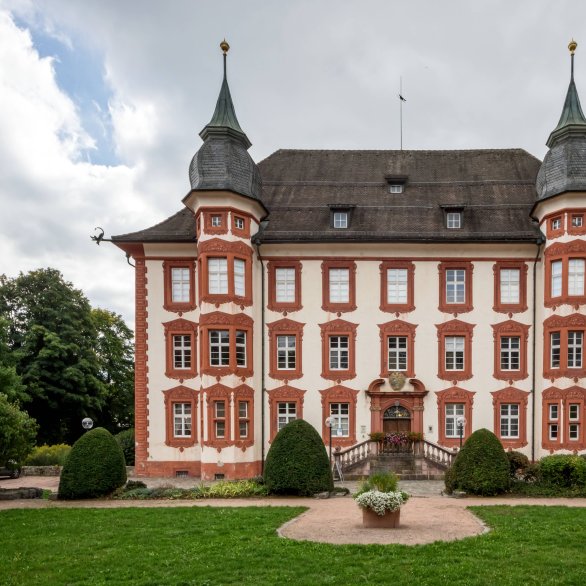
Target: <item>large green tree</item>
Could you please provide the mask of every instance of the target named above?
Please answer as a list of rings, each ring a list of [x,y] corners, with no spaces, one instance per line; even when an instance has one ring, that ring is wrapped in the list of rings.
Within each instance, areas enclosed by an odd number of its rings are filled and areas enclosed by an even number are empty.
[[[37,428],[35,421],[25,412],[20,409],[18,405],[9,401],[8,397],[4,394],[0,392],[0,466],[6,466],[10,461],[20,465],[32,449],[34,445]]]
[[[0,277],[0,317],[8,320],[7,345],[12,354],[17,372],[24,386],[23,407],[39,424],[38,442],[55,443],[73,443],[81,434],[81,419],[87,415],[99,422],[103,414],[111,422],[126,419],[110,413],[109,408],[116,408],[112,381],[119,375],[116,360],[106,357],[110,348],[116,355],[125,356],[129,338],[124,331],[120,349],[112,340],[105,344],[104,339],[114,338],[122,330],[119,323],[108,323],[105,313],[98,318],[93,316],[89,302],[82,292],[65,280],[59,271],[49,268],[33,271],[14,278]],[[129,365],[124,361],[121,371],[126,373]]]
[[[16,371],[16,360],[8,345],[8,331],[9,323],[6,319],[0,318],[0,392],[7,396],[10,401],[21,401],[26,398],[25,389],[20,377]]]
[[[134,383],[133,334],[119,314],[103,309],[92,309],[91,314],[92,320],[97,333],[95,347],[99,363],[99,371],[98,375],[106,390],[104,400],[99,419],[99,424],[114,434],[123,429],[127,429],[133,426],[134,420]]]

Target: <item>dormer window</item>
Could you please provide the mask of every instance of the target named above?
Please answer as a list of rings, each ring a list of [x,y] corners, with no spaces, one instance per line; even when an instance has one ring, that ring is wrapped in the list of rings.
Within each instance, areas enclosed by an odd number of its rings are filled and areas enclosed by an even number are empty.
[[[398,194],[403,192],[404,185],[401,183],[392,183],[390,184],[389,185],[389,193]]]
[[[337,229],[344,229],[348,227],[348,212],[344,211],[333,212],[333,227]]]
[[[462,224],[462,213],[459,211],[453,211],[451,212],[447,212],[446,216],[447,224],[447,229],[460,229]]]

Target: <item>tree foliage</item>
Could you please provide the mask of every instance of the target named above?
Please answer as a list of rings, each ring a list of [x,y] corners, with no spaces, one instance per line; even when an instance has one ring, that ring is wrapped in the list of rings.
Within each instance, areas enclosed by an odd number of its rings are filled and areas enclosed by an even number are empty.
[[[270,493],[308,496],[321,492],[333,490],[333,480],[327,453],[321,438],[313,426],[303,420],[294,420],[283,428],[276,436],[267,455],[264,474],[264,480]]]
[[[132,365],[129,361],[131,333],[118,315],[102,310],[93,310],[83,293],[64,280],[59,271],[47,267],[14,278],[0,277],[0,315],[7,323],[4,329],[5,344],[10,352],[15,371],[24,387],[13,386],[12,393],[20,396],[23,407],[39,424],[39,443],[73,443],[82,432],[81,420],[88,416],[114,430],[129,423],[133,413],[121,413],[129,404]],[[114,340],[119,335],[121,340]]]
[[[58,495],[60,499],[78,499],[99,497],[109,494],[124,484],[127,480],[124,456],[118,443],[110,433],[104,428],[95,428],[79,438],[73,446],[66,460],[61,474]]]
[[[6,466],[10,460],[20,465],[33,448],[37,431],[37,424],[27,413],[23,411],[15,404],[10,402],[5,394],[0,393],[0,466]]]
[[[479,429],[472,434],[465,443],[445,477],[446,492],[450,493],[456,490],[461,490],[467,493],[488,496],[496,495],[504,492],[510,487],[510,468],[509,461],[500,442],[495,434],[486,429]]]

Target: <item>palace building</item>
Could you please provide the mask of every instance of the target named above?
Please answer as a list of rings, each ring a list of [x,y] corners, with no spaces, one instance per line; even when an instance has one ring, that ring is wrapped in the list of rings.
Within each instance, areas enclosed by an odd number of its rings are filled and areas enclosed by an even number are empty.
[[[494,431],[506,449],[520,450],[534,460],[550,453],[586,453],[585,273],[586,253],[586,122],[573,78],[575,42],[571,42],[571,78],[561,118],[547,140],[548,152],[542,162],[523,150],[279,150],[256,165],[247,151],[252,145],[237,119],[226,76],[227,45],[224,41],[224,77],[213,117],[200,133],[203,143],[189,165],[190,191],[177,203],[178,213],[152,227],[112,238],[136,265],[136,474],[145,476],[250,477],[258,475],[273,437],[289,420],[304,418],[330,443],[326,419],[333,417],[331,444],[343,452],[365,444],[371,432],[421,432],[427,445],[451,449],[459,445],[461,424],[463,439],[479,427]]]

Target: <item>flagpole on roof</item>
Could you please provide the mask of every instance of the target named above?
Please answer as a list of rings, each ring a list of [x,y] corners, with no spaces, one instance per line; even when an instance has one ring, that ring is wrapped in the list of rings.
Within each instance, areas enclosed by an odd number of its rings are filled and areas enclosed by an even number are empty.
[[[406,99],[403,97],[402,92],[402,75],[400,78],[400,90],[398,95],[400,102],[400,149],[402,153],[403,147],[403,127],[402,110],[402,106],[403,102],[406,102]]]

